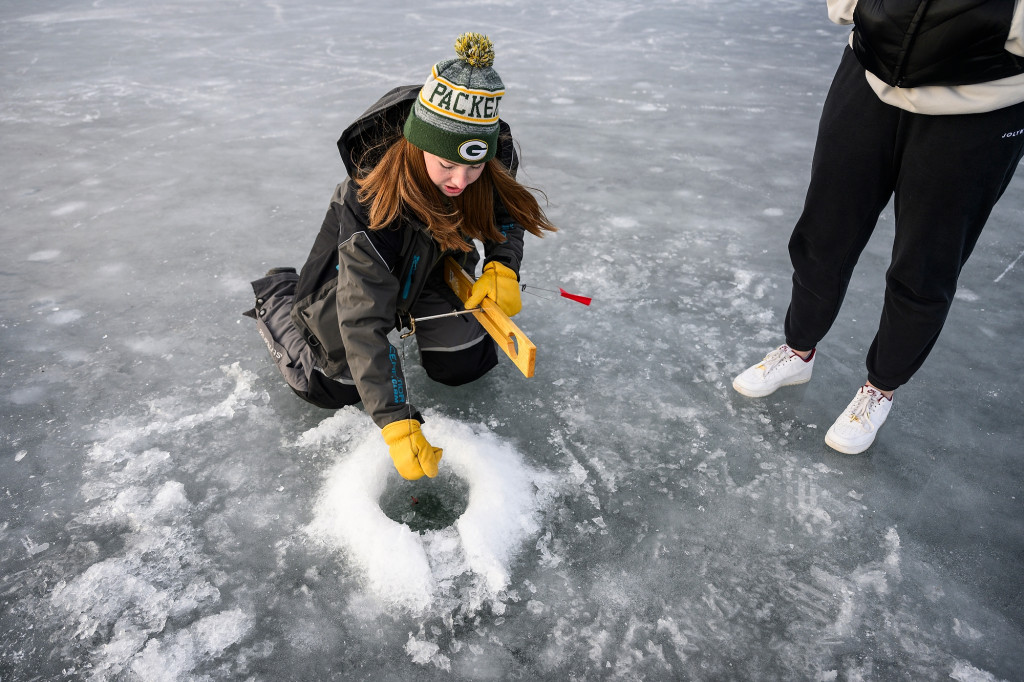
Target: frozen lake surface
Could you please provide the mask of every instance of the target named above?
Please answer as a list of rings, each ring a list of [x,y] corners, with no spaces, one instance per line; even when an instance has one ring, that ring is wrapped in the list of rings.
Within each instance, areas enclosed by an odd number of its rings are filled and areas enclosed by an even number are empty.
[[[1024,177],[1013,180],[968,265],[947,327],[924,369],[902,390],[876,445],[862,456],[842,456],[823,445],[824,432],[864,379],[863,357],[874,333],[893,234],[889,209],[861,261],[840,319],[821,346],[812,383],[751,400],[731,390],[731,377],[780,341],[790,275],[786,241],[803,202],[818,114],[848,32],[828,22],[823,1],[625,0],[401,3],[255,2],[37,0],[0,6],[0,251],[0,681],[43,680],[959,680],[1019,680],[1024,669],[1024,493],[1022,489]],[[272,266],[302,264],[343,170],[334,145],[346,123],[394,85],[420,82],[467,29],[491,35],[508,93],[501,107],[522,147],[522,180],[545,191],[558,234],[528,241],[523,282],[594,297],[593,306],[529,297],[516,321],[538,346],[537,375],[527,380],[506,359],[485,379],[460,389],[433,384],[406,347],[412,401],[427,412],[425,432],[446,450],[439,479],[408,483],[394,475],[376,427],[359,409],[320,411],[291,395],[243,310],[252,305],[248,282]]]

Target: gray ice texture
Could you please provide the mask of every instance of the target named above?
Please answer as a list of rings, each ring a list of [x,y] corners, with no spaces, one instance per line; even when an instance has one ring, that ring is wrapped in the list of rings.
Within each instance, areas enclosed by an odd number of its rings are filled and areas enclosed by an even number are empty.
[[[421,2],[40,0],[0,4],[0,662],[2,682],[69,680],[1020,680],[1024,666],[1022,434],[1024,177],[1010,184],[964,273],[947,327],[923,370],[903,389],[875,447],[858,457],[827,449],[823,434],[865,379],[863,359],[877,322],[894,226],[890,207],[861,260],[840,317],[820,348],[813,381],[763,399],[745,399],[730,388],[731,377],[779,343],[789,288],[788,235],[802,206],[820,108],[849,32],[828,22],[823,0],[649,0]],[[394,85],[422,82],[463,30],[489,34],[508,93],[501,106],[522,147],[522,181],[545,191],[558,234],[528,241],[523,282],[594,297],[592,306],[528,295],[517,323],[538,346],[536,377],[526,380],[508,360],[475,384],[452,389],[431,382],[417,364],[416,344],[404,343],[413,402],[426,411],[426,434],[446,451],[439,479],[403,484],[394,473],[378,431],[359,408],[320,411],[290,394],[243,310],[253,304],[248,282],[273,266],[302,264],[343,171],[334,143],[348,122]],[[415,497],[457,508],[446,524],[418,530]]]

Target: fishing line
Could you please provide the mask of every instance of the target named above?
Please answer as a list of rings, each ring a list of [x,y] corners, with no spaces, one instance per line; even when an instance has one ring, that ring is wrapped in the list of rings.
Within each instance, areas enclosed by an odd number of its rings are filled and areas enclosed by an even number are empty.
[[[411,396],[411,385],[409,380],[409,376],[406,349],[406,335],[400,335],[399,343],[401,348],[401,356],[404,387],[405,403],[407,407],[409,423],[409,436],[413,435],[413,428],[411,422],[414,418]]]
[[[541,295],[528,290],[547,291],[545,292],[558,293],[551,290],[542,288],[524,284],[520,286],[523,292],[544,300],[555,300],[555,297]]]
[[[409,331],[401,334],[400,338],[404,339],[416,333],[416,325],[417,321],[421,322],[426,321],[468,314],[478,312],[482,312],[484,308],[476,307],[471,309],[457,310],[452,312],[416,318],[410,317]]]
[[[557,291],[531,285],[522,284],[520,289],[524,292],[546,300],[554,300],[554,297],[547,297],[527,291],[527,289],[534,289],[539,291],[543,291],[556,294],[561,297],[589,306],[592,301],[591,297],[584,296],[570,293],[560,287]]]

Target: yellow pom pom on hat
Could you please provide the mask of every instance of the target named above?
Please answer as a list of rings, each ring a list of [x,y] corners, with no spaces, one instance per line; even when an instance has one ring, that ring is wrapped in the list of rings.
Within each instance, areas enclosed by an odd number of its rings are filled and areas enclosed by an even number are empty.
[[[478,164],[493,158],[497,151],[499,127],[498,118],[498,105],[505,93],[504,84],[492,67],[494,60],[494,45],[487,36],[477,33],[464,33],[455,40],[456,57],[436,63],[412,107],[404,126],[404,136],[417,148],[459,164]]]

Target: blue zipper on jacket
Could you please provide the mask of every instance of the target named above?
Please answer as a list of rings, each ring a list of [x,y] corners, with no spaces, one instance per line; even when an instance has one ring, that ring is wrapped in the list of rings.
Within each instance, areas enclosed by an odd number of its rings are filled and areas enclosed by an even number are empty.
[[[420,255],[415,255],[413,258],[401,295],[404,300],[408,298],[413,276],[417,268],[420,259]]]

